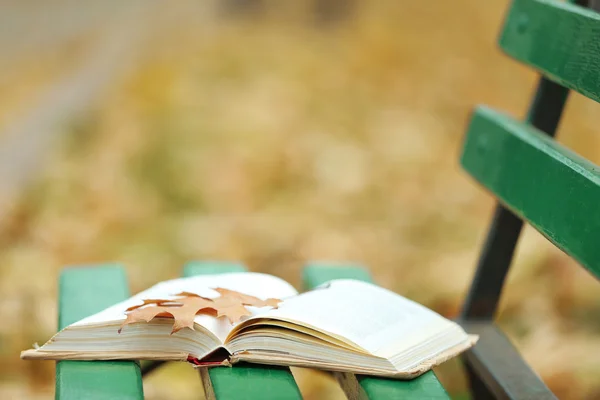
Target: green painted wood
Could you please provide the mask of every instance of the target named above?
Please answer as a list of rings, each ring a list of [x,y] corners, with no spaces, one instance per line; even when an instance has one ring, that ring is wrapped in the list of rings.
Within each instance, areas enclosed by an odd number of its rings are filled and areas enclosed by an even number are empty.
[[[600,101],[600,28],[600,13],[576,5],[554,0],[514,0],[506,19],[499,43],[504,52],[513,58],[536,68],[549,78],[594,100]]]
[[[415,379],[407,381],[403,381],[363,376],[356,376],[349,374],[343,374],[340,381],[344,390],[356,395],[357,388],[360,396],[365,396],[371,399],[449,399],[449,396],[435,375],[433,370]],[[373,282],[367,269],[355,264],[312,263],[305,266],[303,273],[303,283],[305,288],[309,290],[326,282],[333,279],[355,279],[369,282]],[[349,383],[353,378],[357,381],[358,385]]]
[[[600,235],[600,214],[597,207],[600,202],[600,168],[576,154],[534,128],[486,107],[478,107],[473,114],[466,137],[461,161],[463,168],[485,187],[496,195],[501,202],[533,226],[557,246],[575,259],[596,276],[600,278],[600,247],[597,242]]]
[[[305,266],[303,270],[303,284],[305,289],[312,289],[330,280],[343,278],[348,279],[354,279],[369,282],[373,281],[368,269],[358,264],[313,263]]]
[[[204,275],[225,273],[242,272],[247,272],[247,270],[242,264],[231,262],[208,262],[210,261],[203,262],[199,262],[198,261],[187,263],[184,267],[183,276],[188,277],[198,275]]]
[[[208,370],[211,384],[214,395],[218,400],[237,399],[243,399],[247,400],[254,399],[301,399],[301,395],[289,368],[271,366],[267,367],[258,365],[244,364],[238,364],[231,368],[212,368]],[[183,276],[235,272],[243,272],[247,269],[240,264],[225,262],[190,262],[184,268]],[[206,394],[209,398],[213,396],[210,392]]]
[[[71,399],[75,400],[84,399],[96,400],[111,399],[143,399],[143,392],[141,374],[139,365],[132,361],[59,361],[56,367],[56,398],[60,400]],[[129,293],[125,271],[122,267],[115,265],[67,268],[62,271],[59,282],[59,329],[106,308],[129,297]]]
[[[399,398],[409,400],[427,399],[431,400],[446,399],[450,398],[432,370],[419,377],[408,381],[401,381],[369,377],[358,377],[358,381],[370,399],[380,399]]]

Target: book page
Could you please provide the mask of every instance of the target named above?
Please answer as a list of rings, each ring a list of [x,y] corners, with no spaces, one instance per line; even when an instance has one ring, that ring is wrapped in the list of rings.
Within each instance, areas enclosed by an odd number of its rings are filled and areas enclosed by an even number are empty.
[[[297,291],[288,283],[277,277],[266,274],[247,272],[249,273],[231,273],[211,275],[202,275],[165,281],[135,295],[127,300],[106,309],[73,324],[73,325],[96,324],[125,320],[125,310],[129,307],[140,304],[145,299],[175,299],[175,294],[185,291],[195,293],[205,297],[215,298],[220,295],[210,288],[220,287],[236,291],[263,299],[272,298],[284,299],[296,295]],[[197,315],[194,321],[204,327],[219,338],[222,342],[233,327],[226,318],[218,318],[208,315]],[[265,308],[247,307],[254,315],[265,311]]]
[[[415,346],[427,338],[452,329],[457,325],[425,307],[404,297],[373,284],[352,280],[334,280],[321,287],[284,301],[278,309],[270,310],[259,317],[263,318],[278,319],[297,322],[329,334],[345,338],[372,354],[386,358]],[[458,339],[466,339],[466,335]]]

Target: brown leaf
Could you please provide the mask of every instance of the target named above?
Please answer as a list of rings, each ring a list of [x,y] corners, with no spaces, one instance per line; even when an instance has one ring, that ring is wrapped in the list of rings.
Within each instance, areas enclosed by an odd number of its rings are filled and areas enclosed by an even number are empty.
[[[147,300],[143,300],[143,304],[133,306],[128,308],[126,311],[127,312],[137,309],[150,304],[159,305],[159,306],[165,303],[169,302],[169,300],[153,299],[145,299]]]
[[[195,293],[184,291],[174,295],[175,296],[183,297],[181,296],[188,297],[198,297],[203,299],[212,301],[212,299],[201,296]]]
[[[221,298],[230,298],[235,299],[239,301],[244,305],[248,305],[252,306],[261,307],[269,306],[277,309],[281,300],[273,298],[268,298],[267,300],[263,300],[253,296],[248,295],[235,291],[223,288],[216,288],[212,290],[216,290],[221,296]]]
[[[232,324],[239,321],[242,317],[251,315],[251,313],[237,298],[229,297],[221,296],[221,297],[213,299],[217,313],[217,317],[225,316]]]
[[[118,332],[120,333],[124,326],[136,322],[149,322],[156,317],[161,316],[171,316],[174,320],[173,328],[171,333],[175,333],[185,327],[193,329],[194,318],[199,311],[212,308],[213,312],[217,311],[214,307],[214,302],[200,297],[187,296],[176,300],[161,300],[149,302],[145,300],[146,306],[139,308],[135,308],[127,314],[127,317],[121,326]]]
[[[158,307],[146,307],[141,309],[137,309],[133,312],[128,313],[126,320],[122,324],[118,331],[119,334],[125,325],[138,322],[149,322],[156,317],[173,315],[164,311],[165,307],[156,306]]]
[[[182,292],[177,294],[175,298],[170,300],[156,299],[147,299],[141,304],[130,307],[126,310],[127,317],[118,330],[119,334],[125,325],[142,322],[149,322],[157,317],[166,317],[174,319],[172,334],[186,327],[193,330],[195,316],[201,313],[220,317],[225,316],[232,324],[244,317],[252,314],[245,306],[252,306],[261,307],[268,306],[276,308],[281,300],[271,298],[266,300],[262,300],[256,297],[243,294],[239,292],[222,288],[215,288],[221,296],[213,299],[206,298],[192,292]]]

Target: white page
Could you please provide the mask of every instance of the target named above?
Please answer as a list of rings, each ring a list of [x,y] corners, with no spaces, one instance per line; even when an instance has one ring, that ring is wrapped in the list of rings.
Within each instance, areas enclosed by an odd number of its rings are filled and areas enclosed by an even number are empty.
[[[371,353],[384,357],[389,357],[404,349],[409,349],[425,337],[439,331],[453,328],[455,324],[429,309],[397,294],[372,284],[353,280],[335,280],[328,283],[328,287],[324,286],[289,299],[282,303],[278,309],[268,311],[260,317],[278,318],[298,321],[317,328],[322,331],[344,337]]]
[[[227,274],[203,275],[176,279],[162,282],[126,300],[75,323],[72,325],[80,325],[100,323],[112,321],[121,321],[125,319],[125,310],[132,306],[141,304],[143,299],[174,299],[174,295],[183,291],[192,292],[205,297],[215,298],[220,295],[210,288],[220,287],[236,291],[263,299],[272,298],[284,299],[297,294],[296,290],[288,283],[281,279],[267,274],[255,273],[225,273]],[[209,330],[223,341],[233,327],[226,318],[218,318],[208,315],[197,315],[194,321]],[[247,307],[254,314],[265,312],[264,308]]]

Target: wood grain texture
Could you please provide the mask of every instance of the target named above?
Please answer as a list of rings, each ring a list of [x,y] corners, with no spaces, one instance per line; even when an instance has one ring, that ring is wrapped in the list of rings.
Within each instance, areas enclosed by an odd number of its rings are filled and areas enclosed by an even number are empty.
[[[237,364],[231,368],[212,368],[200,374],[207,399],[225,400],[230,399],[263,399],[267,400],[271,399],[294,400],[301,399],[301,394],[289,369],[290,368],[244,364]],[[184,267],[184,276],[233,272],[243,272],[247,270],[242,264],[225,262],[191,262]]]
[[[131,361],[59,361],[56,367],[56,400],[72,400],[87,399],[93,400],[114,399],[132,400],[143,399],[143,392],[141,375],[139,365]],[[59,329],[106,308],[129,297],[129,292],[125,272],[122,267],[115,265],[72,268],[63,269],[59,283]]]
[[[596,101],[600,101],[600,20],[600,13],[575,5],[554,0],[514,0],[507,16],[499,42],[500,47],[511,57],[536,68],[547,77]]]
[[[557,246],[571,256],[598,278],[600,274],[600,247],[597,242],[600,235],[600,214],[597,209],[600,199],[600,168],[576,154],[532,127],[486,107],[478,107],[473,114],[466,137],[461,160],[463,168],[485,187],[497,196],[502,203],[533,226]]]
[[[449,399],[449,396],[433,372],[433,370],[415,379],[408,381],[404,381],[355,375],[347,373],[338,373],[334,374],[349,399],[431,399]],[[367,269],[355,264],[310,263],[303,270],[303,281],[306,289],[311,289],[332,279],[355,279],[369,282],[373,282]]]

